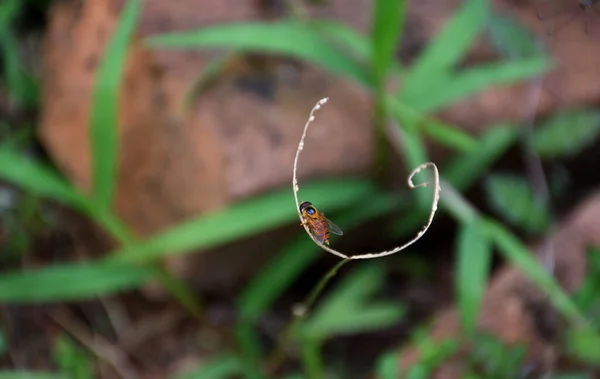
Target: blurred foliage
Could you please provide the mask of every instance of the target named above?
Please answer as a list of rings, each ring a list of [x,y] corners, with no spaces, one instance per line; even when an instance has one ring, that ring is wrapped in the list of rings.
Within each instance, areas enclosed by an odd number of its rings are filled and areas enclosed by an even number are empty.
[[[497,173],[489,176],[486,181],[486,189],[489,203],[493,210],[507,222],[520,228],[524,231],[538,233],[546,231],[551,221],[549,211],[536,197],[525,178],[514,174],[504,173]]]
[[[433,340],[430,336],[427,328],[419,328],[413,334],[411,344],[416,348],[420,355],[418,360],[415,365],[406,370],[406,378],[415,379],[424,379],[429,378],[436,368],[445,361],[456,353],[460,347],[460,341],[453,339]]]
[[[471,350],[470,361],[472,370],[478,374],[471,374],[483,378],[506,379],[512,379],[523,375],[520,372],[525,359],[526,353],[525,346],[508,346],[493,336],[486,335],[480,333],[474,340],[474,345]]]
[[[55,360],[61,372],[66,376],[73,379],[94,379],[91,357],[67,336],[63,334],[57,338],[54,353]]]
[[[3,330],[0,330],[0,358],[2,358],[7,352],[8,348],[7,343],[4,332]]]
[[[389,302],[373,302],[368,299],[380,291],[385,279],[384,271],[380,265],[372,264],[366,264],[354,273],[347,275],[331,294],[324,297],[321,304],[313,311],[311,316],[304,324],[301,331],[302,337],[318,340],[323,340],[338,335],[360,333],[374,329],[381,329],[393,325],[399,321],[406,309],[400,304]]]
[[[472,223],[464,224],[458,234],[457,251],[458,256],[457,260],[456,279],[457,304],[460,312],[461,320],[465,332],[469,334],[474,334],[478,313],[486,286],[487,279],[491,268],[491,242],[488,238],[476,224],[480,221],[475,219]]]
[[[595,109],[584,109],[582,110],[571,110],[567,112],[561,112],[551,117],[543,123],[535,130],[532,141],[535,151],[543,158],[548,158],[569,157],[579,152],[583,149],[590,146],[596,139],[600,130],[600,111]]]
[[[465,346],[475,346],[469,358],[469,378],[514,378],[521,372],[525,350],[519,346],[508,346],[477,331],[477,317],[489,277],[493,248],[508,262],[522,270],[546,295],[566,322],[564,353],[583,363],[600,364],[598,328],[597,315],[600,293],[598,252],[589,254],[590,272],[580,290],[571,297],[537,261],[526,246],[500,223],[474,208],[463,194],[483,181],[490,208],[507,223],[528,233],[542,233],[552,222],[550,211],[538,203],[528,182],[521,176],[492,171],[495,163],[517,142],[519,124],[490,124],[478,138],[429,115],[495,86],[523,82],[541,76],[553,66],[543,46],[530,31],[509,15],[493,12],[488,1],[466,0],[409,67],[398,62],[396,51],[406,27],[406,1],[378,0],[374,3],[370,33],[363,33],[337,21],[307,19],[298,15],[273,22],[248,22],[213,26],[147,38],[146,43],[154,49],[227,49],[201,71],[186,100],[188,104],[201,94],[207,81],[217,79],[230,54],[263,53],[285,56],[305,61],[352,82],[373,96],[375,107],[374,127],[380,163],[388,163],[395,145],[409,171],[428,160],[426,138],[450,149],[453,154],[442,167],[442,210],[457,221],[455,279],[456,301],[466,339],[431,340],[427,327],[415,331],[411,343],[422,353],[417,364],[403,372],[397,363],[397,351],[387,352],[377,362],[378,378],[397,378],[401,372],[411,379],[428,378],[438,366]],[[31,137],[31,130],[0,122],[0,178],[18,187],[23,194],[0,209],[3,226],[11,232],[8,242],[1,247],[3,255],[28,251],[28,234],[40,218],[40,196],[83,213],[110,234],[121,245],[104,259],[81,263],[64,263],[41,268],[17,270],[0,275],[0,301],[13,303],[66,301],[103,296],[140,287],[152,279],[159,279],[169,292],[196,316],[203,309],[193,290],[161,268],[158,260],[168,255],[202,251],[297,222],[291,191],[286,189],[248,199],[215,212],[182,222],[145,239],[137,239],[112,209],[118,158],[118,97],[127,51],[143,5],[141,0],[128,0],[97,72],[89,123],[93,173],[93,196],[82,193],[53,168],[23,152]],[[256,329],[261,318],[320,255],[320,249],[303,234],[294,238],[249,282],[236,301],[238,318],[235,330],[236,352],[218,354],[201,366],[177,378],[227,378],[240,374],[250,378],[264,377],[263,364],[277,354],[294,354],[304,372],[289,377],[325,378],[337,363],[323,361],[323,344],[335,336],[381,330],[399,323],[406,311],[406,305],[395,300],[380,300],[387,272],[385,266],[363,262],[344,275],[300,322],[284,352],[268,352]],[[429,208],[430,192],[418,189],[415,200],[387,191],[369,178],[320,180],[303,186],[302,196],[318,200],[320,209],[336,214],[335,221],[346,231],[377,218],[401,213],[405,216],[390,225],[390,236],[401,238],[414,233]],[[600,121],[598,109],[560,111],[538,125],[530,143],[542,159],[554,160],[574,156],[597,140]],[[25,3],[18,0],[0,2],[0,54],[2,58],[1,85],[13,105],[25,108],[39,106],[39,82],[26,64],[14,24]],[[65,335],[58,336],[53,356],[61,374],[0,372],[0,377],[47,377],[92,378],[94,358]],[[474,66],[463,64],[472,44],[485,33],[504,58]],[[394,78],[402,84],[391,92],[386,83]],[[365,197],[372,200],[358,208],[355,204]],[[44,9],[46,1],[31,3]],[[0,333],[0,358],[4,340]],[[0,195],[9,192],[0,186]]]
[[[14,106],[28,108],[34,108],[39,102],[39,80],[34,76],[33,72],[28,65],[24,63],[24,53],[20,48],[16,31],[13,26],[15,22],[26,2],[21,0],[4,0],[0,5],[0,56],[2,59],[2,72],[1,81],[2,87],[6,88],[10,103]]]
[[[381,355],[378,360],[376,370],[378,379],[396,379],[400,377],[400,369],[398,361],[398,355],[397,351],[393,350],[388,352]]]

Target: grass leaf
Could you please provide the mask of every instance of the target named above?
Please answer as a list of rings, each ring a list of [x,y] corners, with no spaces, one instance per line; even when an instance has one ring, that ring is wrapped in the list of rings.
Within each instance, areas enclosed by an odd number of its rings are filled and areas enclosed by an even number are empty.
[[[18,0],[5,0],[0,3],[0,31],[7,30],[11,25],[17,15],[21,9],[22,1]]]
[[[542,232],[547,228],[550,222],[550,215],[549,211],[544,204],[538,201],[526,180],[522,177],[509,174],[492,174],[486,181],[486,190],[489,203],[495,212],[514,225],[521,227],[531,232]]]
[[[4,272],[0,279],[0,302],[11,303],[52,302],[76,300],[105,295],[138,287],[147,281],[153,273],[152,269],[133,266],[120,266],[95,263],[96,264],[64,264],[38,269],[28,269],[16,272]]]
[[[319,32],[319,34],[325,38],[340,51],[353,58],[357,61],[365,64],[365,66],[371,61],[372,49],[372,43],[370,39],[358,30],[338,21],[325,19],[310,20],[309,25]]]
[[[517,344],[508,345],[494,336],[482,333],[478,333],[472,337],[472,341],[476,341],[470,354],[470,359],[474,365],[479,369],[482,378],[487,378],[492,377],[498,379],[513,379],[523,375],[520,375],[524,362],[526,351],[525,345],[521,343]]]
[[[88,208],[87,201],[75,188],[59,176],[59,174],[52,169],[29,159],[5,146],[0,146],[0,178],[17,185],[30,192],[50,198],[56,201],[80,210],[85,210]]]
[[[19,48],[19,43],[13,31],[7,28],[0,27],[0,50],[3,63],[3,80],[11,101],[22,107],[33,107],[38,104],[39,96],[39,88],[38,83],[30,72],[28,72],[21,59],[21,52]]]
[[[574,298],[580,309],[588,315],[592,317],[597,313],[600,308],[600,251],[596,248],[587,249],[587,271],[583,282],[574,294]],[[600,320],[596,321],[597,326],[600,326]]]
[[[64,334],[60,334],[56,341],[53,353],[55,362],[56,362],[62,373],[73,379],[93,379],[93,373],[92,364],[90,358],[71,338]]]
[[[382,92],[386,77],[395,60],[396,51],[404,23],[406,8],[405,0],[377,0],[374,5],[373,18],[371,22],[372,60],[372,66],[375,86]]]
[[[401,103],[395,97],[388,96],[386,103],[390,113],[400,122],[400,120],[409,127],[418,127],[422,128],[422,132],[443,145],[460,152],[468,152],[474,149],[477,145],[477,140],[459,128],[459,127],[447,124],[435,119],[430,118],[406,105]]]
[[[465,331],[471,335],[475,332],[478,313],[483,299],[490,270],[492,251],[490,241],[481,228],[479,220],[475,221],[461,226],[458,237],[458,242],[457,251],[458,255],[457,262],[456,285],[459,311],[462,325]]]
[[[90,119],[90,132],[93,161],[93,193],[97,207],[106,209],[111,206],[117,175],[118,147],[118,118],[120,89],[129,46],[141,9],[142,0],[128,0],[125,4],[114,32],[109,42],[95,78]]]
[[[523,23],[513,16],[507,13],[500,13],[492,12],[488,25],[488,29],[491,41],[496,47],[496,49],[504,55],[511,58],[516,59],[538,56],[542,55],[544,51],[543,46],[530,29],[526,27]]]
[[[436,112],[464,98],[496,85],[512,83],[541,75],[551,68],[551,62],[545,57],[534,57],[534,58],[503,62],[497,62],[466,69],[454,74],[440,76],[437,81],[428,87],[428,91],[411,96],[406,103],[418,112]]]
[[[395,379],[400,378],[400,371],[398,355],[398,351],[393,350],[383,354],[378,358],[377,362],[377,366],[376,370],[378,379]]]
[[[335,48],[309,23],[288,20],[267,23],[261,22],[252,22],[218,25],[192,31],[172,33],[150,37],[146,40],[152,47],[159,48],[226,48],[246,52],[260,52],[284,55],[302,59],[312,63],[317,64],[334,74],[342,74],[365,86],[369,85],[370,79],[366,69],[356,61]]]
[[[543,122],[539,127],[534,130],[532,143],[535,151],[543,158],[549,158],[568,157],[577,153],[586,147],[590,146],[596,139],[600,131],[600,111],[593,109],[575,110],[559,113]]]
[[[349,334],[384,328],[397,322],[402,316],[405,310],[402,305],[389,302],[383,303],[367,304],[367,299],[380,289],[383,282],[383,270],[376,264],[366,264],[347,277],[327,296],[322,301],[302,327],[302,335],[310,339],[323,340],[334,335]]]
[[[205,249],[223,244],[280,226],[285,223],[299,221],[290,188],[279,191],[236,204],[224,209],[180,224],[139,243],[134,243],[118,251],[112,253],[107,259],[111,261],[127,262],[140,261],[149,261],[167,255],[188,252],[193,249]],[[375,191],[374,185],[369,181],[352,179],[324,181],[305,185],[300,189],[300,196],[305,199],[310,199],[314,204],[325,212],[353,204],[357,200]]]
[[[458,190],[464,191],[470,188],[482,174],[489,170],[492,165],[508,148],[514,144],[518,136],[518,132],[517,128],[509,125],[497,125],[490,128],[480,137],[479,142],[476,148],[455,158],[445,167],[441,170],[444,174],[445,180],[452,184]]]
[[[584,362],[596,365],[600,365],[600,351],[597,346],[600,346],[600,335],[597,330],[582,325],[581,327],[568,329],[566,335],[566,350],[570,356],[574,357],[583,362]]]
[[[504,257],[508,261],[524,272],[531,281],[547,294],[549,300],[563,316],[571,322],[575,324],[583,323],[584,319],[577,306],[566,292],[561,287],[551,275],[546,271],[526,247],[507,230],[504,226],[497,222],[490,219],[484,219],[481,223],[489,237],[498,248],[499,251]]]
[[[425,50],[418,58],[409,73],[405,76],[403,84],[399,94],[401,101],[406,104],[410,104],[413,97],[429,92],[429,88],[439,80],[440,75],[444,76],[463,58],[485,24],[488,18],[488,0],[468,0],[452,18],[438,35],[436,39],[429,44]]]

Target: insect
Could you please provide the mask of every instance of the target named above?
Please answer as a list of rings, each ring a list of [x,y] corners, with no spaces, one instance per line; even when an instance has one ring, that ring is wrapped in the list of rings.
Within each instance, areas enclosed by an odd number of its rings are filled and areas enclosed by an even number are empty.
[[[331,233],[339,235],[343,235],[342,230],[336,225],[328,219],[327,219],[323,213],[315,209],[311,202],[305,201],[300,204],[299,209],[304,219],[303,225],[307,225],[312,235],[321,243],[329,245],[329,238]]]
[[[594,12],[594,18],[600,13],[600,0],[549,0],[544,2],[542,9],[538,10],[537,15],[541,21],[546,21],[552,19],[552,28],[547,32],[551,35],[570,24],[574,19],[580,17],[583,13],[585,21],[585,31],[588,35],[592,26],[597,23],[597,20],[588,20]]]

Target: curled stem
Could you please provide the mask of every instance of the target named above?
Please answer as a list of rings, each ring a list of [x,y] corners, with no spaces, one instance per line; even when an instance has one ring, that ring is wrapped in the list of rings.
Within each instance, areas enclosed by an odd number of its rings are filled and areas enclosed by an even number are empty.
[[[424,169],[430,167],[434,174],[434,190],[432,206],[427,222],[414,238],[406,243],[391,250],[377,253],[370,253],[350,256],[329,247],[319,242],[312,234],[300,211],[298,196],[299,187],[297,177],[297,169],[300,153],[304,147],[304,143],[308,128],[315,118],[315,112],[329,100],[324,98],[317,102],[311,111],[303,131],[296,153],[293,169],[293,190],[298,216],[310,238],[320,247],[324,250],[343,259],[339,262],[327,273],[321,279],[311,291],[303,303],[294,308],[292,321],[281,334],[273,353],[268,361],[268,370],[272,372],[280,365],[285,355],[285,349],[292,337],[296,334],[302,323],[307,317],[314,303],[329,282],[343,265],[352,260],[377,258],[393,254],[403,250],[421,238],[430,227],[437,209],[440,195],[439,173],[435,164],[431,162],[424,163],[412,171],[407,180],[409,188],[425,187],[429,185],[429,182],[414,184],[413,177]]]
[[[328,98],[323,98],[317,102],[311,111],[308,119],[305,125],[296,153],[293,169],[293,190],[298,216],[310,238],[320,247],[324,250],[339,257],[350,260],[379,258],[397,253],[405,249],[414,243],[424,235],[432,223],[436,211],[437,211],[440,195],[439,173],[437,167],[434,163],[430,162],[423,163],[412,171],[409,176],[407,181],[408,185],[411,189],[428,186],[431,183],[427,182],[416,184],[413,183],[413,177],[424,169],[428,167],[432,169],[434,176],[433,184],[434,182],[433,200],[429,217],[426,223],[413,239],[402,245],[387,251],[383,251],[376,253],[369,253],[350,256],[327,246],[319,242],[312,234],[300,211],[299,206],[300,206],[298,196],[299,187],[297,177],[297,169],[300,153],[304,147],[304,143],[307,132],[310,125],[315,119],[315,112],[321,108],[328,100]]]

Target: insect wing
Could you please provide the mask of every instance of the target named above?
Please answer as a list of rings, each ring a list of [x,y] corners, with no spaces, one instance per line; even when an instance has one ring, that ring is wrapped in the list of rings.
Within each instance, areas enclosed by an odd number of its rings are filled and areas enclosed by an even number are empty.
[[[338,226],[328,219],[322,214],[321,215],[326,224],[328,228],[329,232],[338,235],[343,235],[343,233],[342,231]]]
[[[309,221],[308,225],[309,227],[310,234],[320,243],[322,244],[325,243],[325,239],[326,235],[325,234],[319,235],[314,225]]]

